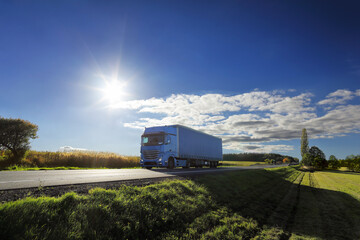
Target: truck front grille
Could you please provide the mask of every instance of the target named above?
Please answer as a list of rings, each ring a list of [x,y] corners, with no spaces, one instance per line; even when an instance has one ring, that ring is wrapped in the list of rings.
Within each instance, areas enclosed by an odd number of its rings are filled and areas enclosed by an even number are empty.
[[[157,159],[159,155],[159,152],[161,151],[157,150],[144,150],[143,153],[145,159],[154,160],[152,159]]]
[[[156,164],[156,162],[151,161],[149,162],[145,162],[144,165],[149,166],[155,166]]]

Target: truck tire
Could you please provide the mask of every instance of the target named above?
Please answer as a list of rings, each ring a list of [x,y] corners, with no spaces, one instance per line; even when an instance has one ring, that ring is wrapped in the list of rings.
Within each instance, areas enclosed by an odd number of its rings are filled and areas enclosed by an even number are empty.
[[[173,169],[175,165],[174,160],[174,158],[170,157],[168,160],[168,169]]]
[[[211,161],[210,164],[210,168],[217,168],[218,162],[216,161]]]

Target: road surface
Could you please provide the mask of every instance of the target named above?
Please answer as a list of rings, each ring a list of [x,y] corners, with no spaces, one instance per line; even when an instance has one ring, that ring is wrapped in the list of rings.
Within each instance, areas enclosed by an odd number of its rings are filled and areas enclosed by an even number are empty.
[[[146,169],[104,169],[82,170],[51,170],[29,171],[4,171],[0,172],[0,190],[19,189],[24,188],[41,187],[65,185],[105,182],[121,181],[130,180],[179,176],[184,176],[200,174],[206,174],[230,171],[252,169],[259,169],[264,168],[285,166],[287,165],[254,165],[256,166],[242,167],[223,167],[215,169],[205,168],[195,168],[185,169],[179,168],[171,170],[167,169],[154,169],[150,170]]]

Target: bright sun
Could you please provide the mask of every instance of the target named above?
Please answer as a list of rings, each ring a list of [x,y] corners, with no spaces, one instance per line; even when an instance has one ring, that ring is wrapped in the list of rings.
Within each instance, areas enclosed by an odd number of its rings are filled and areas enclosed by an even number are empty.
[[[126,82],[121,81],[117,80],[108,80],[106,81],[105,82],[105,87],[101,89],[104,99],[106,100],[111,104],[115,104],[121,101],[123,97],[125,94],[125,90]]]

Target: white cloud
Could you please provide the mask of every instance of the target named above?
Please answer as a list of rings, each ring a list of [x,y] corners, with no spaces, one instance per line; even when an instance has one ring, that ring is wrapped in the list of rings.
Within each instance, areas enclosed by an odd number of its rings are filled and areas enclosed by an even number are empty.
[[[221,94],[190,95],[184,94],[174,94],[166,98],[154,98],[124,102],[110,107],[115,108],[122,108],[137,111],[141,118],[124,124],[125,127],[137,128],[142,129],[150,126],[180,124],[195,128],[223,138],[224,148],[228,149],[237,150],[263,152],[281,151],[281,152],[293,150],[293,146],[285,145],[267,144],[271,142],[301,138],[301,129],[306,127],[311,138],[329,138],[343,135],[352,132],[360,132],[360,105],[342,105],[332,109],[327,109],[325,114],[318,116],[316,110],[316,104],[312,104],[311,99],[313,95],[309,93],[301,93],[295,96],[286,96],[287,92],[277,91],[268,92],[262,91],[254,91],[252,92],[229,96]],[[351,99],[356,95],[360,95],[360,90],[352,91],[340,89],[328,95],[325,100],[320,101],[318,105],[333,104],[342,104]]]
[[[285,152],[289,151],[294,150],[294,147],[289,145],[272,145],[252,144],[241,144],[233,143],[231,144],[227,144],[223,146],[225,149],[229,149],[231,150],[235,149],[244,151],[245,152],[265,153],[276,152]]]
[[[319,105],[327,105],[344,104],[348,101],[352,99],[356,96],[359,96],[359,90],[353,92],[345,89],[340,89],[332,93],[328,94],[324,100],[318,102]]]

